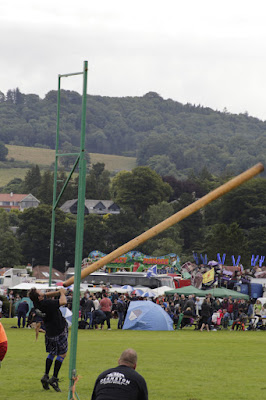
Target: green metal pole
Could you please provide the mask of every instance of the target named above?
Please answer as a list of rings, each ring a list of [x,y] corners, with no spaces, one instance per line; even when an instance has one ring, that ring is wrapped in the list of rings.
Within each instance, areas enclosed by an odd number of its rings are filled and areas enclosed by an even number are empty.
[[[60,93],[61,87],[61,79],[59,75],[58,80],[58,84],[57,105],[57,121],[56,136],[55,157],[54,175],[53,196],[52,218],[51,223],[51,228],[50,249],[49,274],[49,284],[51,287],[52,275],[53,261],[54,247],[55,225],[55,215],[56,203],[57,181],[58,159],[59,136],[60,114],[60,109],[61,91]]]
[[[82,115],[81,128],[80,150],[79,171],[78,198],[77,223],[76,230],[75,257],[75,278],[73,298],[72,309],[73,314],[72,316],[71,339],[69,371],[69,376],[70,382],[69,387],[68,400],[73,399],[72,389],[76,375],[76,360],[77,348],[78,326],[80,294],[81,269],[83,246],[84,216],[85,202],[86,180],[86,162],[84,154],[85,150],[85,140],[86,118],[87,81],[87,61],[84,62],[83,79]]]

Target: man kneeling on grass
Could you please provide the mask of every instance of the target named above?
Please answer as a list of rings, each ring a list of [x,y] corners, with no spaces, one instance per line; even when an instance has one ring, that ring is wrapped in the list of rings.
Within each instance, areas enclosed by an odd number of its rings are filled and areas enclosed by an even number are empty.
[[[49,391],[49,384],[56,392],[61,392],[61,391],[58,385],[58,374],[63,361],[66,356],[68,348],[68,325],[59,308],[59,307],[67,304],[67,300],[65,294],[65,289],[61,288],[58,292],[48,293],[47,296],[41,291],[34,288],[32,288],[29,293],[29,297],[33,302],[36,312],[41,314],[44,324],[46,332],[45,333],[45,342],[48,355],[45,366],[45,375],[40,379],[44,389]],[[55,357],[56,357],[53,375],[49,380],[49,373]],[[60,295],[59,299],[55,299],[55,300],[47,298],[58,294]]]
[[[143,377],[135,371],[137,363],[137,354],[135,350],[131,349],[126,349],[121,355],[118,361],[119,366],[107,370],[100,374],[97,379],[94,388],[91,399],[92,400],[148,400],[148,393],[146,383]]]

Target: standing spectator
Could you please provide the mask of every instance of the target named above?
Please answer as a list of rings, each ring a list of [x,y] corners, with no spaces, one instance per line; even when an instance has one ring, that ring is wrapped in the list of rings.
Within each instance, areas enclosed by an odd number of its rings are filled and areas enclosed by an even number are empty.
[[[112,318],[117,319],[118,317],[118,303],[117,299],[114,299],[114,302],[112,302],[112,311],[111,309]]]
[[[205,298],[203,302],[201,312],[201,319],[200,324],[201,322],[201,327],[200,329],[202,332],[205,327],[209,332],[209,320],[211,316],[211,309],[210,300],[209,298]]]
[[[89,318],[89,329],[92,329],[92,317],[94,309],[95,309],[94,304],[92,299],[92,295],[90,295],[86,303],[85,316],[85,320],[86,322]]]
[[[251,301],[249,301],[248,304],[248,309],[247,314],[250,322],[251,318],[252,320],[254,310],[253,309],[253,305]]]
[[[227,310],[230,315],[230,319],[233,320],[234,320],[233,303],[232,299],[229,298],[228,301],[228,306]]]
[[[89,299],[89,293],[87,292],[85,292],[83,297],[82,298],[80,302],[81,310],[81,320],[85,320],[85,321],[87,320],[86,317],[87,303]]]
[[[238,300],[236,299],[234,299],[233,306],[233,316],[234,318],[232,319],[236,320],[238,318],[239,312],[239,307]],[[243,308],[242,309],[243,311]]]
[[[180,294],[175,293],[174,295],[174,299],[173,299],[174,301],[174,305],[178,305],[178,307],[180,302],[179,295]]]
[[[110,299],[108,298],[106,293],[103,293],[103,297],[100,303],[101,310],[105,313],[106,317],[106,321],[108,330],[111,330],[110,321],[111,315],[112,303]]]
[[[28,310],[29,312],[29,307],[27,302],[25,299],[23,302],[22,300],[18,306],[17,313],[18,311],[18,328],[20,328],[21,322],[21,317],[22,319],[22,327],[25,328],[26,321],[26,317]]]
[[[241,308],[246,315],[248,310],[248,305],[246,301],[243,299],[241,299],[239,305],[239,309]]]
[[[93,299],[94,307],[95,310],[98,310],[100,306],[99,300],[97,299],[96,295],[93,295]]]
[[[118,329],[122,329],[123,325],[124,319],[126,308],[126,304],[124,300],[124,296],[122,295],[121,295],[117,303],[118,319]]]
[[[195,315],[195,303],[193,299],[193,297],[194,296],[190,295],[189,294],[188,299],[185,304],[183,309],[184,311],[188,309],[189,307],[190,309],[191,310],[193,315]]]
[[[213,303],[213,307],[214,311],[217,311],[221,309],[222,308],[220,300],[219,300],[217,297]]]
[[[131,297],[131,301],[137,301],[138,299],[135,293],[132,293]]]
[[[179,303],[180,306],[182,311],[184,310],[185,302],[186,304],[186,299],[184,294],[181,294],[180,300]]]
[[[201,300],[198,296],[196,299],[195,306],[196,314],[197,316],[201,316],[202,300],[202,298]]]
[[[114,301],[119,299],[119,296],[117,291],[113,291],[115,292],[111,295],[111,300],[113,304],[114,302]]]

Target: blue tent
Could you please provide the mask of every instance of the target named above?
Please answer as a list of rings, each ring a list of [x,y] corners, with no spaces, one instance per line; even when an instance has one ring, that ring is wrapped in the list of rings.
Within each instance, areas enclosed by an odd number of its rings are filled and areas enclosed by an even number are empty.
[[[132,301],[129,306],[123,327],[123,329],[134,330],[148,330],[161,331],[166,330],[170,331],[173,330],[173,321],[168,314],[164,311],[162,307],[150,301]]]

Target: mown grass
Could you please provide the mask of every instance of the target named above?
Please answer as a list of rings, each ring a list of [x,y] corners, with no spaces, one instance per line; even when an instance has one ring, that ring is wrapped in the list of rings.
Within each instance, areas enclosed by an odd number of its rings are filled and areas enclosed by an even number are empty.
[[[0,168],[0,187],[2,187],[8,184],[12,179],[17,178],[24,180],[26,174],[28,170],[27,168]]]
[[[188,329],[170,332],[132,331],[121,331],[116,329],[117,321],[112,321],[112,331],[104,331],[79,330],[78,337],[77,362],[77,372],[81,377],[77,384],[77,392],[80,400],[90,398],[96,376],[105,369],[116,365],[119,355],[125,348],[132,347],[138,352],[139,360],[137,370],[145,377],[148,387],[150,400],[174,399],[183,400],[253,400],[262,399],[266,395],[265,364],[265,356],[266,332],[241,331],[237,332],[226,331],[208,332],[201,332]],[[43,334],[35,343],[34,331],[27,329],[12,329],[11,325],[16,325],[16,319],[1,319],[8,335],[9,345],[8,352],[3,362],[0,372],[0,400],[27,400],[31,398],[41,400],[50,398],[67,399],[68,393],[68,372],[69,354],[63,365],[60,373],[62,393],[57,393],[51,390],[47,392],[42,389],[40,379],[44,372],[45,352]]]
[[[8,149],[8,154],[7,159],[9,160],[14,159],[15,163],[17,161],[35,165],[35,164],[39,165],[41,171],[46,168],[51,166],[55,160],[55,150],[11,145],[5,145]],[[94,153],[90,153],[90,160],[92,165],[98,162],[104,163],[107,170],[111,172],[117,172],[123,170],[127,170],[129,171],[136,167],[136,158]],[[10,168],[0,168],[0,187],[7,185],[12,179],[17,178],[24,179],[29,168],[12,168],[12,163]]]
[[[29,147],[10,145],[5,145],[8,149],[8,154],[7,158],[10,159],[12,158],[16,161],[21,161],[39,165],[42,166],[50,166],[55,160],[55,151],[50,149],[46,149]],[[111,171],[130,170],[136,166],[136,158],[132,157],[127,157],[104,154],[90,153],[91,164],[96,164],[94,163],[100,162],[104,163],[107,170]]]

